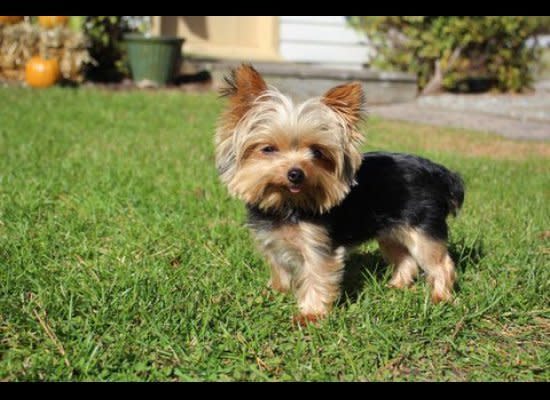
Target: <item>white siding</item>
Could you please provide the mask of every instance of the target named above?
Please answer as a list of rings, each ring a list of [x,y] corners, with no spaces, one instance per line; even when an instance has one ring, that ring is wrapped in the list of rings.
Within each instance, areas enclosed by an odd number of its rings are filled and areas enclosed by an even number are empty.
[[[280,54],[284,60],[294,62],[307,62],[329,67],[342,67],[359,69],[373,57],[373,50],[369,47],[367,38],[349,26],[345,16],[280,16]]]
[[[280,33],[280,40],[283,42],[294,42],[296,41],[303,42],[347,44],[357,44],[365,42],[365,37],[355,30],[341,24],[320,25],[316,24],[294,23],[286,23]]]
[[[328,24],[337,25],[342,23],[342,19],[345,19],[345,17],[337,16],[280,16],[281,21],[294,23],[317,24],[315,25]]]
[[[542,48],[550,48],[550,35],[538,35],[537,39],[538,41],[538,45]],[[535,43],[535,38],[530,38],[526,41],[527,46],[533,46]]]

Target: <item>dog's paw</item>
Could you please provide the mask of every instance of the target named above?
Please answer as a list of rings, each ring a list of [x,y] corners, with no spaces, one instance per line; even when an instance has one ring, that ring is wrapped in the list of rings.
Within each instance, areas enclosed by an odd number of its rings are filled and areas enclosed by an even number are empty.
[[[413,285],[414,281],[408,281],[400,277],[394,277],[385,285],[389,288],[398,289],[405,289],[409,288]]]
[[[325,316],[321,314],[297,314],[292,318],[293,325],[303,327],[307,326],[309,324],[317,324],[320,320],[324,318]]]
[[[440,292],[433,291],[431,294],[431,299],[433,304],[446,303],[452,304],[455,303],[454,298],[450,292],[451,291],[438,291]]]

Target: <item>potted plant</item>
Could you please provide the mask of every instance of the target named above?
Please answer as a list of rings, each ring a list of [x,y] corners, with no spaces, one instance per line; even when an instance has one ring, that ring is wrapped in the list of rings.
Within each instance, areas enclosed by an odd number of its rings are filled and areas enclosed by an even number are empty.
[[[151,35],[151,17],[134,17],[133,23],[135,24],[137,33],[128,33],[124,34],[123,39],[127,49],[128,61],[132,77],[135,82],[151,81],[158,85],[164,85],[170,82],[174,78],[181,61],[182,50],[181,49],[185,39],[180,37]]]

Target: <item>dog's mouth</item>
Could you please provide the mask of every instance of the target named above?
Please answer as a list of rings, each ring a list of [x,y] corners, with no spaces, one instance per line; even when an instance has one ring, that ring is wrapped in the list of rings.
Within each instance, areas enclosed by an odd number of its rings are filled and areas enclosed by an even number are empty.
[[[300,193],[302,191],[303,185],[299,184],[290,184],[288,187],[288,189],[291,193],[296,194]]]

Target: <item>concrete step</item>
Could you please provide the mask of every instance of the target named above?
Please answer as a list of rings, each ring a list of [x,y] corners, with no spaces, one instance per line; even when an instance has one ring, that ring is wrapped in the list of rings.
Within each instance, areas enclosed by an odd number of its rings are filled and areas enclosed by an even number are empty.
[[[386,104],[404,102],[414,100],[417,94],[416,77],[410,73],[378,71],[371,69],[354,70],[350,69],[337,69],[314,64],[280,63],[253,63],[254,67],[262,74],[267,82],[292,97],[297,101],[302,101],[310,97],[319,96],[332,87],[351,81],[357,81],[361,82],[365,91],[368,104]],[[214,87],[223,85],[223,77],[229,74],[231,70],[241,64],[240,62],[213,60],[187,60],[193,67],[200,70],[206,70],[211,73]]]
[[[546,80],[542,80],[536,81],[533,85],[534,89],[538,92],[550,92],[550,79]]]

